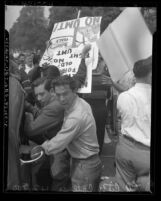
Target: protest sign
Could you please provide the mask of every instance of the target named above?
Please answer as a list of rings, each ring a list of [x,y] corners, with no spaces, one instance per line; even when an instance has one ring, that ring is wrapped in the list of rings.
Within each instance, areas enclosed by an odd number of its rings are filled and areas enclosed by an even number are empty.
[[[40,62],[40,66],[47,65],[53,65],[57,66],[62,74],[67,74],[73,76],[77,72],[79,65],[81,61],[81,52],[83,48],[86,44],[91,44],[91,49],[88,56],[85,61],[87,66],[87,75],[86,79],[85,86],[81,88],[80,93],[91,93],[92,69],[96,68],[98,60],[98,48],[96,42],[100,35],[100,29],[101,17],[82,17],[84,18],[79,18],[67,21],[60,22],[55,24],[49,41],[49,44]]]
[[[135,62],[141,59],[144,59],[152,55],[152,35],[149,30],[147,26],[139,9],[134,7],[125,9],[106,29],[97,42],[97,44],[100,50],[101,54],[105,61],[109,69],[110,74],[113,80],[116,81],[120,80],[128,71],[132,71]]]

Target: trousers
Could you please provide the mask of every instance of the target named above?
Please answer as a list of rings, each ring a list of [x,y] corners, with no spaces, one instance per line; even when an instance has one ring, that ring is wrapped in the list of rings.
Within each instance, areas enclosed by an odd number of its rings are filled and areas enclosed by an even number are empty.
[[[116,164],[116,177],[124,182],[124,188],[126,192],[128,185],[129,185],[134,182],[136,182],[138,178],[149,174],[150,172],[150,147],[144,146],[146,145],[141,145],[141,143],[133,142],[135,141],[130,141],[129,139],[122,136],[119,136],[119,141],[116,147],[116,152],[115,156]]]
[[[86,159],[78,159],[72,158],[71,167],[71,175],[72,191],[75,192],[98,192],[99,185],[102,169],[102,164],[99,155],[95,155]]]

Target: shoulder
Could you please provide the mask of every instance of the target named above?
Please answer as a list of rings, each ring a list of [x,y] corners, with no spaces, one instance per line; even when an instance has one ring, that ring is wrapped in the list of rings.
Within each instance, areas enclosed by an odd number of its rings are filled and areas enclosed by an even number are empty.
[[[133,95],[132,96],[133,92],[132,94],[133,88],[132,86],[132,88],[126,91],[121,93],[122,94],[119,94],[117,102],[117,106],[120,107],[124,107],[132,105],[134,102],[135,101]]]
[[[64,109],[57,100],[54,100],[51,102],[43,108],[44,111],[53,112],[64,112]]]

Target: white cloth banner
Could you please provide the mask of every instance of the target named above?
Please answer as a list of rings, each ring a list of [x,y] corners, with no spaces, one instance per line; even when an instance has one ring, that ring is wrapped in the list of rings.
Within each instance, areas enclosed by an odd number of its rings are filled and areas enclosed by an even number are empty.
[[[100,30],[101,16],[97,17],[85,17],[67,21],[61,22],[55,24],[50,38],[49,44],[40,62],[40,66],[47,65],[53,65],[57,66],[62,74],[67,74],[73,76],[78,70],[79,65],[81,61],[81,52],[83,48],[86,44],[91,44],[91,49],[88,56],[85,61],[87,66],[87,75],[85,85],[80,89],[79,93],[90,93],[91,91],[92,73],[92,69],[96,68],[98,61],[98,48],[96,42],[100,36]]]
[[[141,59],[144,59],[152,55],[152,35],[149,30],[147,26],[139,9],[135,7],[125,9],[106,29],[97,42],[97,44],[100,50],[101,54],[105,61],[108,67],[111,76],[114,81],[119,81],[128,71],[132,71],[135,62]]]

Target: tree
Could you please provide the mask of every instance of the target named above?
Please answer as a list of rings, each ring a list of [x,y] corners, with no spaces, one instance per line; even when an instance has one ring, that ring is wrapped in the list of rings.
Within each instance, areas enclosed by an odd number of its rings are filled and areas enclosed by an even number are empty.
[[[156,7],[143,7],[142,6],[141,11],[146,23],[147,23],[147,25],[152,34],[156,31],[156,26],[157,22],[156,13],[157,15]]]
[[[36,49],[45,49],[45,42],[48,38],[49,37],[49,33],[47,27],[47,21],[44,16],[44,8],[40,6],[24,6],[20,12],[20,15],[16,22],[11,29],[9,34],[10,38],[10,47],[13,49],[17,48],[20,49],[24,50],[25,49],[31,50]]]
[[[121,11],[120,11],[119,7],[90,7],[72,6],[74,7],[68,6],[55,6],[50,8],[49,23],[49,31],[51,34],[54,24],[58,22],[65,21],[77,18],[78,11],[80,10],[81,12],[79,17],[94,16],[102,16],[101,28],[101,32],[103,32],[108,25],[110,23],[119,15]]]
[[[49,26],[48,28],[50,33],[51,33],[55,23],[57,23],[63,21],[71,20],[77,18],[77,15],[78,11],[77,7],[65,6],[54,6],[49,9],[50,14],[49,15]]]

